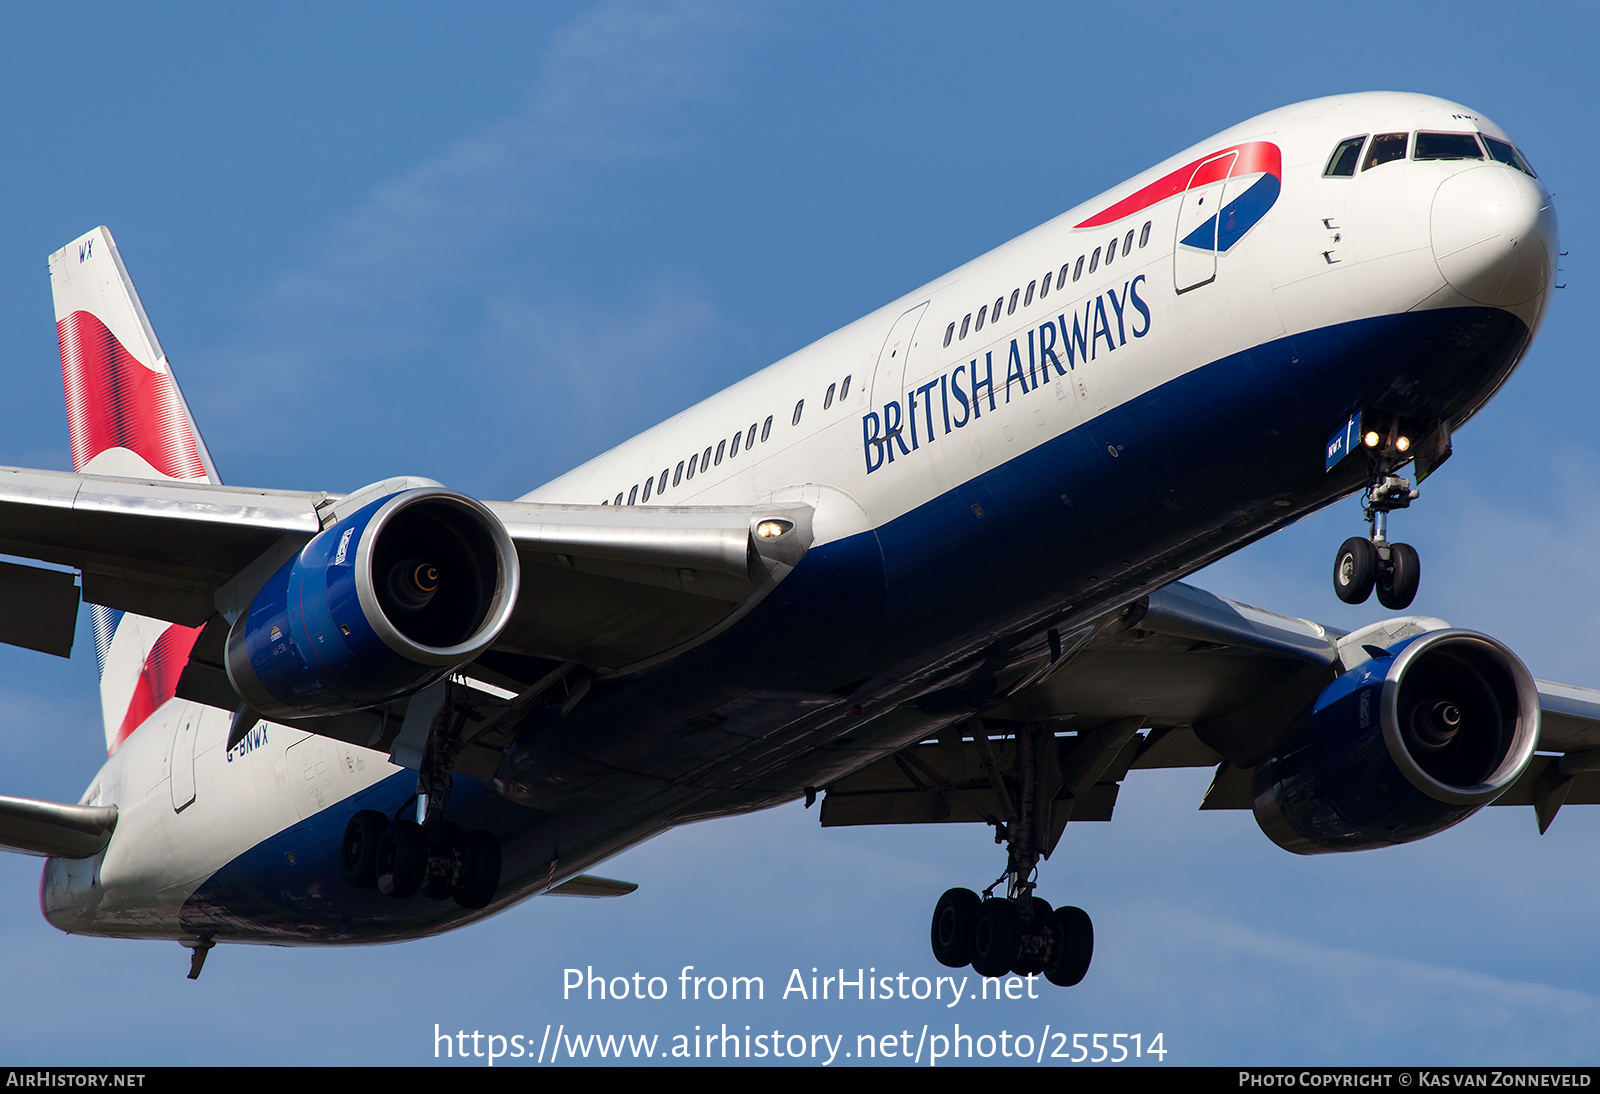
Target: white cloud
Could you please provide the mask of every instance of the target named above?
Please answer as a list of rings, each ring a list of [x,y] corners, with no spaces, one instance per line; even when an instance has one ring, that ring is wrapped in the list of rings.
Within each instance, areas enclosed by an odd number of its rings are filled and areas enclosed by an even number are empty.
[[[683,145],[674,123],[685,106],[720,93],[726,56],[761,24],[760,9],[688,2],[651,5],[599,4],[571,22],[531,68],[537,74],[524,104],[408,171],[375,184],[366,198],[327,229],[325,241],[308,260],[277,272],[250,310],[249,320],[212,374],[228,375],[241,389],[219,403],[256,429],[291,427],[262,406],[284,405],[317,377],[321,392],[345,367],[370,362],[395,363],[445,351],[446,327],[479,310],[459,295],[496,298],[495,312],[506,311],[506,280],[538,281],[528,233],[561,220],[562,209],[575,201],[587,171],[667,155]],[[539,300],[524,287],[522,310],[551,313],[556,300]],[[494,314],[489,325],[504,329],[504,314]]]

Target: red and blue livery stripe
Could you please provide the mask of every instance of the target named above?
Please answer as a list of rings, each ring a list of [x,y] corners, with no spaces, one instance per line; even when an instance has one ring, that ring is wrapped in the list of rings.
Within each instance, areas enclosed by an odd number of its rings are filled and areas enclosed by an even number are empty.
[[[1252,175],[1260,176],[1229,201],[1226,206],[1179,241],[1183,245],[1226,252],[1275,205],[1281,189],[1281,151],[1274,142],[1256,141],[1219,149],[1178,168],[1074,226],[1078,228],[1100,227],[1136,215],[1169,198],[1228,179],[1243,180]]]

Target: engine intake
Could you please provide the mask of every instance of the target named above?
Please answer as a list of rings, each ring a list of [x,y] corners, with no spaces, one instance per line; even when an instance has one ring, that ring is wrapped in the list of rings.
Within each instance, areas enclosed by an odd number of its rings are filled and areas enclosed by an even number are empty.
[[[477,657],[494,641],[514,610],[521,573],[514,547],[500,520],[474,499],[440,488],[418,488],[392,494],[365,505],[313,539],[268,580],[228,633],[225,664],[236,692],[257,711],[270,717],[317,716],[379,706],[420,690]]]
[[[1504,792],[1524,772],[1538,741],[1541,711],[1534,681],[1519,659],[1501,643],[1475,632],[1451,629],[1431,632],[1392,646],[1386,653],[1348,671],[1326,689],[1292,731],[1279,754],[1258,766],[1252,780],[1253,811],[1262,830],[1284,849],[1304,854],[1367,849],[1418,840],[1460,822]]]

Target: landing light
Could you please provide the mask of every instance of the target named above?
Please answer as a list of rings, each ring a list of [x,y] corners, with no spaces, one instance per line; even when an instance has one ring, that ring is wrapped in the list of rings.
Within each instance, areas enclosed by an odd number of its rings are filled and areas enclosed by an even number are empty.
[[[1375,431],[1370,431],[1365,434],[1363,439],[1364,443],[1367,447],[1377,447],[1381,439],[1380,435]]]
[[[1406,452],[1409,448],[1411,443],[1409,438],[1405,436],[1399,436],[1396,441],[1396,449],[1400,452]]]
[[[756,527],[756,534],[759,538],[768,539],[774,539],[782,536],[793,528],[793,523],[787,520],[769,519],[758,523]]]

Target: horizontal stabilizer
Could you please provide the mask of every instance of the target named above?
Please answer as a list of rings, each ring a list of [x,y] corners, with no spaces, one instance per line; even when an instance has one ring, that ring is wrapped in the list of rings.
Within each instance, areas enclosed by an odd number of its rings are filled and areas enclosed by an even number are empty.
[[[595,898],[614,897],[627,895],[635,891],[639,886],[635,883],[589,875],[579,875],[549,890],[548,895]]]
[[[0,848],[29,854],[65,858],[87,858],[100,852],[108,844],[117,820],[116,806],[83,806],[0,795]]]

